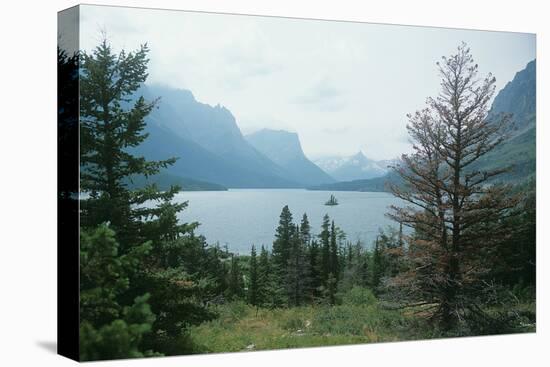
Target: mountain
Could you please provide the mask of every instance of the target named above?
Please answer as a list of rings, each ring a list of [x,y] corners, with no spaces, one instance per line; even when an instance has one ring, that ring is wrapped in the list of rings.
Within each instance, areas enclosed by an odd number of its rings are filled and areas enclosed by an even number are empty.
[[[510,138],[492,151],[482,157],[473,165],[472,169],[490,169],[511,166],[511,171],[500,176],[501,180],[518,182],[534,176],[536,169],[536,59],[527,64],[525,68],[517,73],[513,79],[495,96],[488,118],[494,118],[502,113],[512,113],[513,129],[510,133]]]
[[[179,158],[174,165],[168,167],[166,171],[170,174],[218,184],[232,188],[262,188],[285,187],[296,187],[296,184],[292,183],[286,179],[255,171],[217,155],[207,150],[193,141],[179,136],[170,130],[154,123],[156,116],[152,114],[148,119],[146,131],[150,136],[135,150],[149,159],[160,160],[172,157]]]
[[[334,157],[322,158],[315,160],[315,163],[338,181],[347,181],[380,177],[384,175],[388,172],[387,161],[379,162],[369,159],[360,150],[357,154],[347,157]]]
[[[491,119],[501,113],[511,113],[515,131],[523,131],[527,128],[534,127],[536,114],[536,59],[527,64],[524,69],[516,73],[512,81],[508,82],[502,90],[498,93],[493,102],[489,116]]]
[[[136,150],[150,159],[165,159],[169,157],[179,157],[178,161],[168,169],[168,173],[197,180],[210,182],[233,188],[282,188],[303,186],[289,178],[289,173],[252,147],[244,138],[237,125],[235,119],[229,110],[220,106],[212,106],[198,102],[190,91],[157,86],[143,86],[138,93],[148,100],[153,100],[160,97],[158,105],[146,119],[149,136]]]
[[[254,171],[276,177],[283,178],[287,175],[285,171],[251,146],[243,136],[232,113],[226,108],[219,105],[213,106],[196,101],[191,91],[158,86],[148,86],[149,92],[154,96],[161,96],[160,110],[164,108],[171,116],[162,122],[165,127],[173,131],[181,137],[189,139],[211,152],[228,160]]]
[[[496,147],[495,149],[484,156],[471,168],[475,169],[490,170],[510,166],[510,171],[498,176],[498,180],[512,182],[521,182],[535,176],[536,168],[536,128],[532,127],[519,134],[514,136],[509,140]]]
[[[306,157],[302,149],[298,134],[282,130],[277,130],[263,129],[254,133],[245,136],[246,140],[257,150],[262,153],[276,164],[283,168],[290,174],[290,178],[297,182],[307,185],[312,185],[336,182],[335,180]]]

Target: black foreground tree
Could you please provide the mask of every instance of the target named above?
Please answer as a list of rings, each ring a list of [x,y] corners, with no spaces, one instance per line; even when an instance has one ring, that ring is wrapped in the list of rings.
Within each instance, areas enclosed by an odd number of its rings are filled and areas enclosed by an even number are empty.
[[[404,187],[390,186],[393,194],[407,203],[405,207],[392,206],[389,216],[400,224],[414,228],[414,233],[408,240],[407,258],[410,268],[391,279],[388,284],[396,299],[405,300],[408,305],[422,305],[433,310],[432,316],[443,329],[449,330],[460,321],[473,321],[469,324],[490,324],[492,319],[485,311],[487,303],[494,302],[490,271],[500,246],[515,230],[505,219],[513,214],[518,198],[511,195],[509,187],[494,180],[508,168],[485,171],[473,169],[473,163],[503,141],[509,119],[506,115],[490,121],[486,118],[495,89],[495,78],[490,74],[483,78],[478,78],[478,66],[474,61],[467,45],[463,43],[458,48],[456,54],[442,58],[442,63],[437,63],[441,80],[441,91],[436,98],[428,98],[426,108],[409,116],[408,132],[414,144],[414,153],[402,156],[402,164],[393,168],[405,183]]]

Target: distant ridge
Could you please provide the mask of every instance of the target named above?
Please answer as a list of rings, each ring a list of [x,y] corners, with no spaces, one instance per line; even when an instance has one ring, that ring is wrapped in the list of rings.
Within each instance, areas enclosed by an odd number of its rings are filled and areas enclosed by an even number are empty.
[[[402,180],[395,172],[390,172],[383,176],[369,179],[356,180],[339,182],[329,184],[319,185],[308,187],[307,190],[324,191],[348,191],[371,192],[389,192],[388,183],[401,184]]]
[[[315,163],[319,166],[326,172],[339,181],[348,181],[362,179],[367,179],[384,176],[388,171],[388,161],[380,161],[380,162],[367,158],[362,151],[360,151],[352,156],[344,157],[328,157],[316,159]]]
[[[168,169],[168,173],[175,175],[235,188],[284,188],[303,187],[303,185],[291,179],[286,171],[259,152],[246,141],[241,133],[231,112],[223,106],[211,106],[197,101],[189,90],[147,85],[142,87],[138,93],[143,95],[149,101],[160,97],[159,104],[146,119],[149,138],[136,149],[149,159],[165,159],[169,157],[179,157],[178,161]]]
[[[333,178],[312,162],[306,157],[302,149],[298,134],[282,130],[263,129],[254,133],[245,136],[246,140],[255,148],[284,169],[289,173],[291,179],[306,185],[329,183],[336,182]]]

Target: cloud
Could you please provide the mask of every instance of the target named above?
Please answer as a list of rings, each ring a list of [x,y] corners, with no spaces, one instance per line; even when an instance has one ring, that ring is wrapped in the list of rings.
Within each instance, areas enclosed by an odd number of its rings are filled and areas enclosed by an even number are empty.
[[[316,83],[312,86],[302,95],[293,98],[291,102],[295,104],[305,105],[310,107],[327,111],[338,111],[345,107],[344,93],[330,82],[326,79],[325,79]]]
[[[535,57],[535,37],[528,34],[382,25],[378,24],[301,20],[271,17],[245,16],[115,7],[84,6],[81,15],[81,47],[89,50],[98,44],[98,30],[106,30],[115,50],[133,50],[146,41],[151,48],[148,81],[191,90],[199,102],[224,105],[232,112],[241,128],[247,132],[267,128],[298,131],[305,154],[351,155],[360,147],[375,159],[392,158],[410,148],[405,130],[406,114],[423,107],[426,96],[438,95],[440,83],[434,63],[442,56],[454,52],[461,41],[467,41],[483,75],[490,71],[496,76],[499,89]]]
[[[350,127],[348,126],[337,126],[333,127],[325,128],[321,129],[322,132],[328,134],[340,134],[345,133],[350,131]]]

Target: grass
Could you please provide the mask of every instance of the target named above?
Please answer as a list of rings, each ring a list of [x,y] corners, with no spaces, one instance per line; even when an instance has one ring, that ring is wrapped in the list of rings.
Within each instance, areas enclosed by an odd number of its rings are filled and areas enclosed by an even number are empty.
[[[219,306],[220,318],[200,325],[189,330],[194,344],[202,352],[230,352],[250,350],[259,350],[337,345],[405,340],[414,337],[406,331],[410,323],[408,318],[397,311],[382,310],[378,305],[367,305],[309,306],[279,309],[257,309],[240,302]]]
[[[219,318],[192,328],[189,333],[197,353],[211,353],[310,347],[425,339],[436,338],[445,336],[432,328],[428,327],[420,309],[414,310],[389,310],[382,307],[372,295],[359,293],[343,296],[343,304],[332,306],[320,305],[275,309],[257,309],[242,302],[235,302],[218,306]],[[534,303],[522,306],[525,310],[534,311]],[[529,332],[534,330],[534,326],[517,331]],[[448,336],[461,336],[458,334],[449,334]]]

